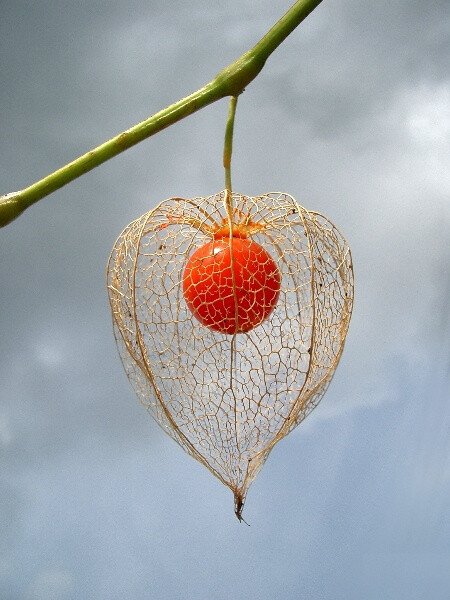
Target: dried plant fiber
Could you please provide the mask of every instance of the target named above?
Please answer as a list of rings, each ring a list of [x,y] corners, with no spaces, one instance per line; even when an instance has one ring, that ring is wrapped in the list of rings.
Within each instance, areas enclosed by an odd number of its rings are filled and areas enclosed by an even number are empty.
[[[236,515],[240,518],[247,491],[275,444],[292,430],[317,406],[329,384],[342,352],[353,306],[353,273],[350,249],[337,228],[324,216],[301,207],[292,196],[284,193],[271,193],[253,197],[223,191],[207,198],[169,198],[126,227],[114,245],[107,269],[107,284],[117,346],[128,377],[139,399],[163,429],[188,453],[202,463],[234,493]],[[183,292],[183,275],[189,257],[225,227],[256,242],[268,253],[278,268],[281,278],[279,298],[270,315],[249,331],[231,334],[213,330],[197,320],[187,306]]]

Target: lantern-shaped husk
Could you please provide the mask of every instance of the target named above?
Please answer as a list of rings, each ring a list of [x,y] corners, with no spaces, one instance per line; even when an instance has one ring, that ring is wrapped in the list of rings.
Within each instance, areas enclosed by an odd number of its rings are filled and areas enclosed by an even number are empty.
[[[200,323],[190,311],[183,296],[182,279],[186,263],[194,251],[210,241],[218,227],[231,219],[224,191],[208,198],[168,199],[126,227],[114,245],[108,266],[107,283],[117,345],[128,377],[140,400],[163,429],[191,455],[202,463],[234,492],[236,514],[240,519],[246,492],[276,443],[293,429],[317,406],[333,375],[342,352],[352,310],[353,296],[353,273],[349,247],[336,227],[324,215],[304,209],[289,194],[273,193],[252,197],[233,193],[231,197],[232,219],[248,228],[251,238],[266,250],[277,264],[281,277],[281,291],[276,307],[267,319],[250,331],[231,335],[214,331]]]

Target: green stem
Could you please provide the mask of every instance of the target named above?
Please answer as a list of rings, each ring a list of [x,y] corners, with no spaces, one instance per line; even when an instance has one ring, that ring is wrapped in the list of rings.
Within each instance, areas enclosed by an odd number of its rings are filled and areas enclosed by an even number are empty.
[[[225,133],[223,161],[223,165],[225,169],[225,187],[228,191],[232,192],[231,173],[231,164],[232,148],[234,124],[236,108],[238,97],[236,96],[231,96],[229,104],[229,110]]]
[[[109,140],[23,190],[6,194],[0,197],[0,227],[8,224],[22,213],[26,208],[80,176],[136,144],[202,108],[226,96],[238,96],[259,73],[270,55],[299,24],[320,4],[322,0],[298,0],[288,11],[254,47],[221,72],[209,83],[195,92]]]

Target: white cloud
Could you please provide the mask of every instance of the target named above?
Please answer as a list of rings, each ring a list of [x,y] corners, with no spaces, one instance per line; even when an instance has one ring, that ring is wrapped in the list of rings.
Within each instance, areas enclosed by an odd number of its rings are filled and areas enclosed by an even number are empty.
[[[55,336],[46,336],[44,335],[34,342],[34,355],[36,360],[40,363],[41,367],[51,370],[60,367],[64,362],[66,352],[64,347],[65,343],[56,339]]]
[[[441,83],[436,86],[427,85],[425,84],[417,89],[411,90],[405,93],[403,97],[403,101],[406,109],[406,124],[412,138],[416,141],[423,144],[429,145],[437,149],[435,145],[449,147],[450,141],[450,83]]]

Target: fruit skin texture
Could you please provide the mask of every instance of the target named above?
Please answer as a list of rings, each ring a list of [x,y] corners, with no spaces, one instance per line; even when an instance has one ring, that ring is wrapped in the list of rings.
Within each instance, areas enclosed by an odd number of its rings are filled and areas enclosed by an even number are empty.
[[[197,320],[212,330],[227,334],[247,332],[259,325],[270,315],[277,303],[280,291],[281,277],[277,265],[268,252],[257,243],[247,238],[233,236],[231,240],[232,252],[229,237],[214,239],[197,249],[190,257],[186,265],[183,276],[183,293],[188,307]],[[234,277],[235,295],[233,289],[233,270]],[[236,304],[238,318],[236,323]]]

